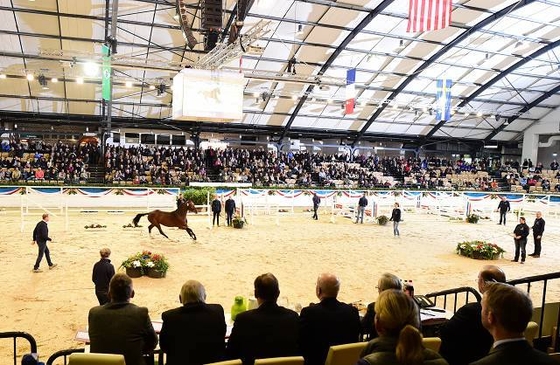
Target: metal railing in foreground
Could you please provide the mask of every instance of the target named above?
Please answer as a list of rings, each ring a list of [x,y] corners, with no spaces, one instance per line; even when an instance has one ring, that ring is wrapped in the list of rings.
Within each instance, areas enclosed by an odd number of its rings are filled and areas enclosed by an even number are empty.
[[[20,338],[26,339],[30,345],[30,354],[37,354],[37,345],[36,341],[33,336],[25,332],[13,331],[9,332],[0,332],[0,338],[13,338],[13,365],[17,365],[17,339]]]
[[[51,355],[48,360],[47,359],[46,365],[53,365],[55,360],[56,360],[61,357],[63,357],[63,365],[67,365],[67,359],[70,354],[75,353],[81,353],[85,352],[85,348],[79,348],[75,349],[67,349],[58,351]]]
[[[452,289],[429,293],[425,295],[428,298],[433,299],[434,305],[438,306],[438,298],[443,296],[443,304],[440,303],[439,306],[447,310],[448,300],[448,296],[453,296],[453,313],[457,312],[458,306],[457,308],[459,296],[464,293],[464,303],[459,306],[459,308],[464,305],[474,300],[469,300],[469,295],[472,295],[476,301],[480,301],[481,297],[477,290],[471,287],[461,287]]]

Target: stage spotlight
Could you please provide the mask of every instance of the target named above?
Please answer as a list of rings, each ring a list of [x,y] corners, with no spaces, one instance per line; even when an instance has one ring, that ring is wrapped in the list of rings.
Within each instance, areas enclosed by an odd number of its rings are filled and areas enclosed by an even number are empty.
[[[211,28],[208,32],[208,33],[205,37],[205,51],[210,51],[215,48],[219,38],[219,32],[216,28]]]
[[[157,86],[157,97],[163,97],[165,95],[167,88],[167,86],[165,84],[161,83],[161,84]]]
[[[83,66],[83,69],[86,76],[88,76],[92,77],[97,75],[99,71],[99,67],[96,63],[89,61],[90,62],[86,62]]]
[[[51,78],[51,80],[52,83],[57,83],[58,81],[59,80],[55,77]]]
[[[288,62],[287,69],[287,73],[291,74],[296,75],[296,70],[295,66],[297,62],[297,61],[294,55]]]

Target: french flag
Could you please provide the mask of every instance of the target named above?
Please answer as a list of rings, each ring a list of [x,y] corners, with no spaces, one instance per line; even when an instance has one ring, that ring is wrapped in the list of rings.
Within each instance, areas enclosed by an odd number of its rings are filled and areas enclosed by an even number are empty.
[[[346,81],[345,98],[345,114],[351,114],[354,112],[355,102],[355,89],[356,69],[351,69],[347,71]]]

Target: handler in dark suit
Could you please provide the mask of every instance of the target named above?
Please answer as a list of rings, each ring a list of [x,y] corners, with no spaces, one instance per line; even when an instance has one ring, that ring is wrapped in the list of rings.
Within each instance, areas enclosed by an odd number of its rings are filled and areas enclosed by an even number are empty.
[[[115,273],[114,267],[111,263],[110,257],[111,251],[109,248],[101,248],[100,253],[101,259],[94,265],[92,273],[92,280],[95,285],[95,293],[100,305],[103,305],[109,302],[108,292],[109,290],[109,284],[111,279]]]
[[[471,364],[474,365],[552,365],[557,363],[548,355],[535,349],[528,343],[523,334],[533,314],[533,308],[531,300],[528,295],[516,287],[501,283],[496,283],[489,286],[483,295],[482,304],[482,324],[491,334],[494,340],[493,348],[487,356]]]
[[[231,335],[229,339],[226,352],[229,359],[241,359],[244,365],[253,365],[255,358],[265,358],[291,356],[298,355],[298,316],[296,312],[277,305],[277,300],[280,294],[278,282],[273,274],[269,273],[256,277],[254,284],[254,293],[258,304],[258,308],[237,315]]]
[[[206,294],[204,286],[199,281],[189,280],[182,286],[179,298],[184,306],[167,311],[162,314],[163,325],[160,335],[160,347],[167,355],[166,365],[201,365],[219,361],[224,358],[226,326],[223,307],[218,304],[205,304]]]
[[[358,342],[361,327],[358,310],[350,305],[340,302],[336,299],[340,288],[340,283],[337,277],[331,274],[323,274],[318,277],[316,288],[316,295],[320,300],[320,304],[313,304],[303,309],[300,316],[300,348],[305,360],[305,365],[324,365],[330,346],[342,344]]]
[[[49,236],[48,227],[49,215],[46,213],[42,215],[42,220],[38,222],[33,232],[33,244],[38,244],[38,255],[32,272],[38,273],[42,271],[39,269],[43,256],[45,256],[50,270],[58,265],[52,263],[50,256],[50,252],[47,246],[47,241],[53,241]]]
[[[90,352],[96,353],[124,354],[126,365],[144,365],[143,353],[149,353],[155,349],[158,340],[150,319],[147,308],[134,305],[129,300],[134,297],[132,281],[125,273],[117,273],[110,281],[109,293],[110,303],[90,309],[88,319],[90,343]]]
[[[455,313],[451,319],[440,327],[440,337],[442,341],[439,353],[447,360],[450,365],[466,365],[487,355],[492,346],[493,340],[491,335],[483,326],[481,320],[481,306],[480,302],[473,302],[463,306]],[[487,287],[493,283],[498,282],[504,283],[507,279],[504,273],[499,267],[492,265],[487,265],[482,268],[478,275],[478,290],[483,294]]]
[[[213,213],[213,226],[217,224],[218,228],[219,226],[219,219],[222,207],[221,203],[217,196],[215,196],[214,199],[211,204],[211,209]]]
[[[236,208],[235,201],[230,197],[226,200],[225,205],[226,217],[226,221],[228,226],[231,226],[232,222],[232,218],[235,212]]]

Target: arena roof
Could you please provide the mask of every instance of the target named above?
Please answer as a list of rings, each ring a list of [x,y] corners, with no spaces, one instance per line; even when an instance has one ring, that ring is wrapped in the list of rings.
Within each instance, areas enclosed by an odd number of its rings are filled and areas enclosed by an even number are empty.
[[[459,139],[517,141],[526,129],[553,111],[560,103],[560,63],[556,51],[560,38],[560,0],[453,0],[452,25],[442,30],[407,34],[408,0],[256,0],[248,10],[242,34],[262,19],[267,21],[269,31],[256,44],[265,48],[263,54],[245,54],[242,63],[246,78],[243,121],[227,127],[233,130],[273,133],[279,138],[297,133],[312,136],[343,136],[354,142],[363,139],[395,138],[425,141],[431,139]],[[86,73],[91,61],[99,63],[110,20],[106,0],[0,0],[0,116],[16,116],[30,120],[56,121],[81,120],[99,124],[103,112],[99,71],[94,68]],[[223,130],[224,125],[177,122],[171,120],[171,91],[169,87],[162,93],[159,85],[171,85],[171,78],[182,68],[191,65],[204,55],[199,2],[183,0],[198,44],[191,50],[186,44],[176,13],[176,2],[172,0],[119,0],[117,29],[118,53],[113,56],[115,79],[112,114],[115,123],[190,129]],[[437,79],[452,79],[453,115],[447,122],[438,122],[433,114]],[[356,110],[347,115],[341,106],[345,98],[344,78],[350,68],[356,68]],[[225,28],[234,18],[238,1],[224,0],[223,23]],[[293,57],[297,59],[296,75],[287,72],[288,62]],[[239,59],[225,66],[234,69],[239,68]],[[238,0],[250,6],[251,0]]]

